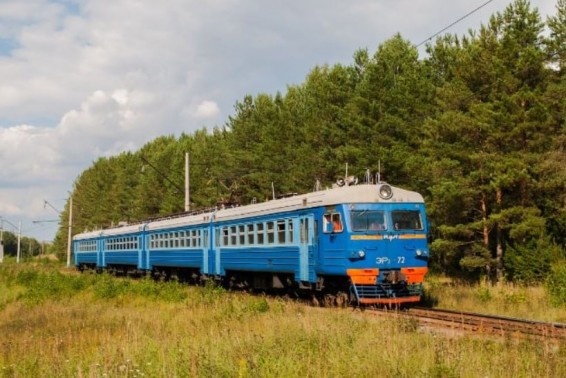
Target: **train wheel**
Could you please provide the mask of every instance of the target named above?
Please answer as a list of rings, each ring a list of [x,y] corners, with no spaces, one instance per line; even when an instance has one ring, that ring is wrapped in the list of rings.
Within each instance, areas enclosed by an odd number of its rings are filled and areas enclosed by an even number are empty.
[[[320,305],[320,303],[316,295],[314,293],[311,298],[311,305],[315,307],[319,307]]]
[[[349,303],[349,299],[347,294],[343,292],[339,292],[336,296],[336,306],[339,307],[343,307],[341,308],[347,307]]]
[[[326,307],[334,307],[336,304],[336,298],[334,295],[330,294],[325,294],[323,297],[323,306]]]

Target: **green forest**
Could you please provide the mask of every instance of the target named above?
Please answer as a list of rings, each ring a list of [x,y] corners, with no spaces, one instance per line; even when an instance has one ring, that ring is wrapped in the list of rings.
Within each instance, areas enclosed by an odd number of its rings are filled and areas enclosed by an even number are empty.
[[[77,178],[72,189],[73,205],[72,233],[184,211],[184,154],[190,153],[191,209],[210,207],[221,201],[248,203],[272,198],[272,184],[278,194],[312,192],[316,180],[328,187],[343,175],[347,163],[350,174],[362,177],[367,168],[376,173],[379,166],[382,180],[424,194],[431,228],[431,270],[459,278],[532,283],[543,281],[550,271],[566,259],[566,0],[557,0],[556,13],[545,20],[527,0],[516,0],[500,13],[493,14],[488,22],[462,36],[445,34],[428,43],[425,56],[419,58],[418,47],[398,34],[378,45],[376,52],[355,48],[350,64],[314,66],[302,84],[288,86],[286,93],[246,95],[235,104],[233,115],[221,126],[175,136],[162,136],[144,145],[140,150],[97,160]],[[53,248],[63,256],[66,250],[69,210],[67,202]]]

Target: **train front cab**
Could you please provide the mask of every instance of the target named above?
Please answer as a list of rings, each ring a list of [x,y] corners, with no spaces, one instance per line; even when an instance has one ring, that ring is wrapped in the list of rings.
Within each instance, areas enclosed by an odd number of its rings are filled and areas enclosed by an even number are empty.
[[[423,280],[428,270],[427,226],[424,205],[420,203],[379,203],[377,204],[348,204],[325,210],[322,220],[322,238],[320,260],[325,273],[346,275],[349,279],[349,292],[351,300],[364,305],[376,304],[387,305],[395,305],[420,301]]]

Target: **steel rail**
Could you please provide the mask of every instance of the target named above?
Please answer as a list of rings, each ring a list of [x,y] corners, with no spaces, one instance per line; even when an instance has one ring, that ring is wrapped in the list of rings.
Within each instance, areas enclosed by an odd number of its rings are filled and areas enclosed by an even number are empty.
[[[510,317],[449,310],[414,307],[404,311],[396,311],[398,312],[374,310],[380,313],[393,314],[413,318],[417,320],[421,325],[428,325],[434,327],[461,330],[474,333],[499,335],[502,336],[509,335],[519,337],[533,337],[559,339],[566,339],[566,324],[523,319]]]

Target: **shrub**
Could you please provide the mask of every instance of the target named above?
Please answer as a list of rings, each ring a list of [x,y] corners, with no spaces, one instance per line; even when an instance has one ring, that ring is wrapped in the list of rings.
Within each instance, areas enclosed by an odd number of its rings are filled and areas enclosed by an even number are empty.
[[[174,303],[181,302],[188,298],[187,287],[175,281],[160,282],[156,282],[147,276],[131,287],[133,293],[142,297]]]
[[[96,298],[103,299],[107,299],[116,298],[121,296],[125,294],[128,289],[130,285],[130,280],[119,280],[113,277],[106,273],[104,273],[98,277],[94,286],[94,293]]]
[[[504,265],[508,279],[514,282],[518,282],[528,284],[534,284],[543,282],[549,271],[552,264],[560,259],[562,252],[559,246],[550,241],[548,237],[541,236],[539,239],[534,239],[521,244],[508,246],[504,260]]]
[[[20,295],[21,299],[29,304],[38,304],[50,299],[57,300],[71,296],[83,290],[90,285],[89,280],[86,280],[82,277],[63,274],[57,271],[40,271],[33,268],[29,268],[17,272],[10,283],[18,285],[25,289]]]
[[[566,305],[566,261],[562,261],[554,264],[551,268],[551,270],[545,282],[545,287],[550,298],[551,303],[556,306]]]
[[[475,294],[479,301],[485,303],[491,301],[492,297],[492,295],[490,289],[486,287],[479,287],[476,292]]]

